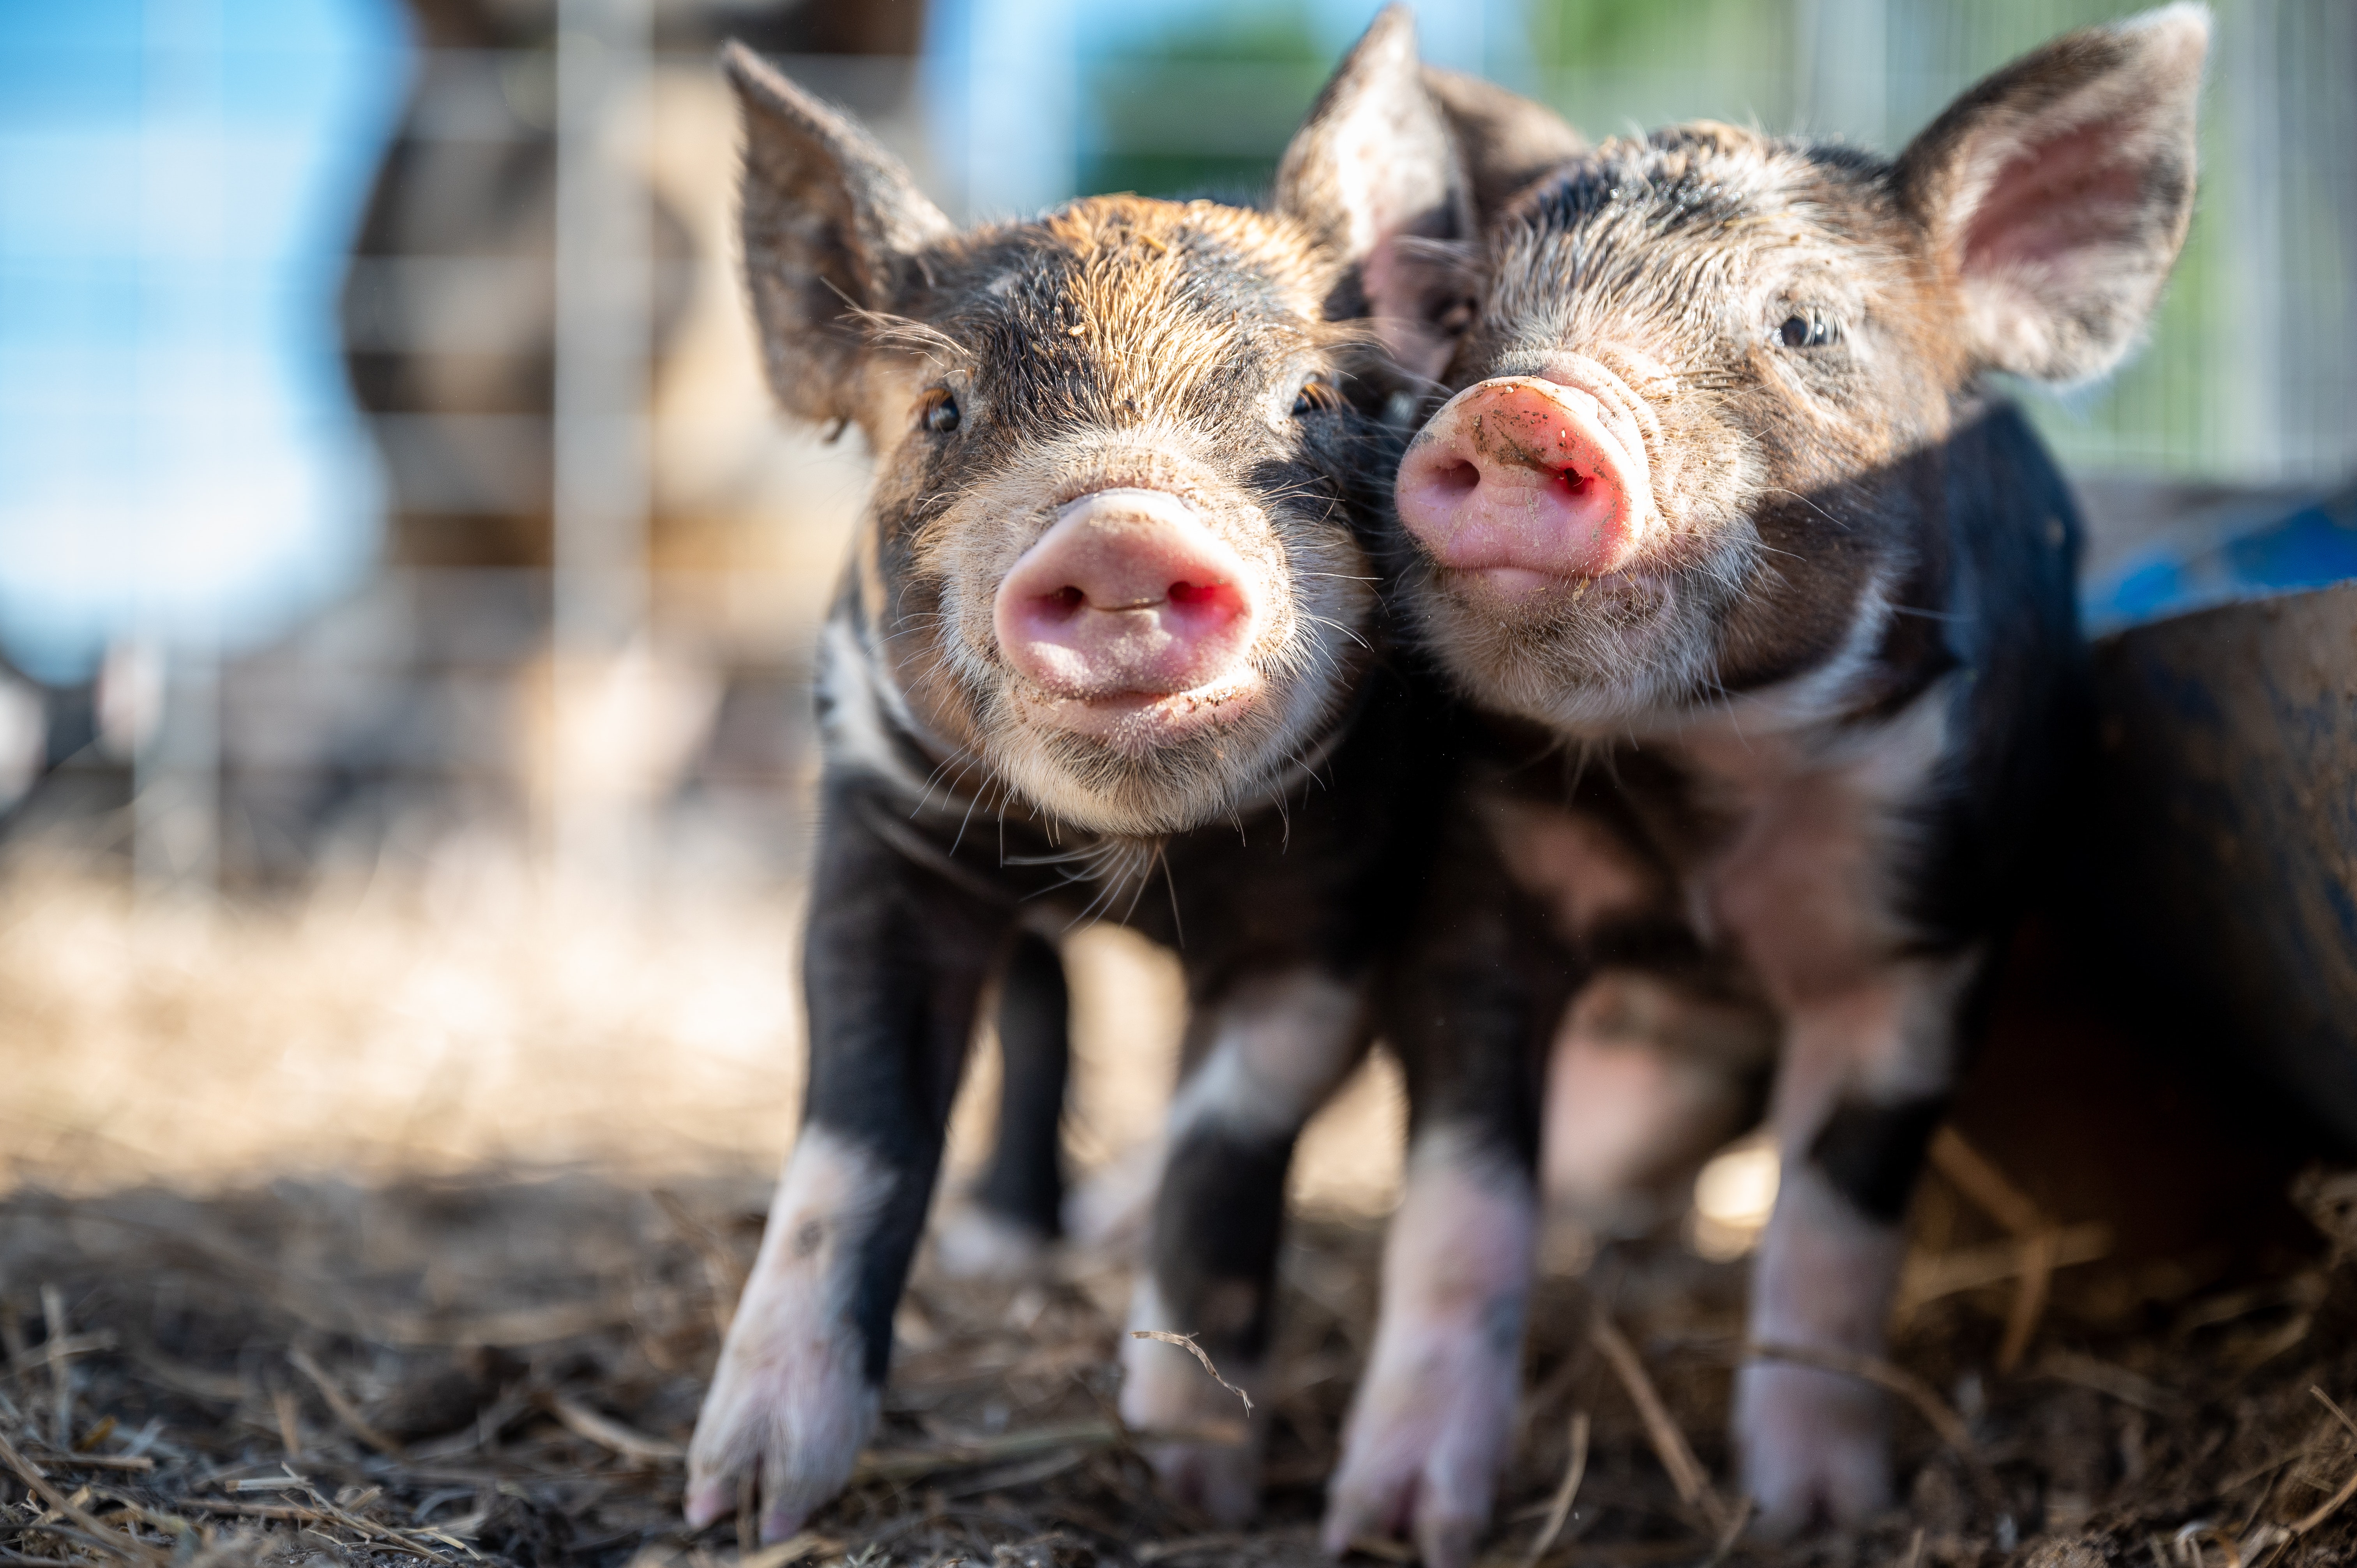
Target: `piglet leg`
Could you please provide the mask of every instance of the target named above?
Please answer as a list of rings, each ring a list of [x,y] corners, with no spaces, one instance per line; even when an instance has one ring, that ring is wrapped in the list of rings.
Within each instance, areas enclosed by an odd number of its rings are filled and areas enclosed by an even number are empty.
[[[1168,1152],[1153,1218],[1146,1269],[1132,1302],[1130,1327],[1192,1335],[1230,1382],[1250,1393],[1260,1388],[1270,1332],[1273,1286],[1290,1160],[1300,1128],[1361,1056],[1366,1039],[1366,1012],[1359,989],[1313,968],[1247,979],[1200,1002],[1190,1026],[1192,1067],[1172,1103]],[[1167,1491],[1228,1525],[1247,1520],[1257,1508],[1261,1424],[1182,1348],[1133,1337],[1123,1341],[1122,1419],[1140,1432],[1188,1434],[1148,1443],[1146,1451]]]
[[[1892,962],[1858,987],[1794,1010],[1771,1115],[1784,1169],[1777,1204],[1758,1254],[1749,1316],[1753,1343],[1880,1356],[1891,1294],[1905,1247],[1900,1221],[1949,1090],[1961,995],[1977,970],[1977,956]],[[1746,1483],[1760,1509],[1758,1530],[1770,1538],[1788,1538],[1821,1521],[1846,1525],[1890,1504],[1887,1402],[1878,1388],[1852,1375],[1763,1357],[1742,1368],[1736,1389],[1735,1434]]]
[[[1386,1242],[1381,1317],[1370,1361],[1349,1420],[1341,1464],[1331,1485],[1321,1543],[1338,1556],[1356,1540],[1412,1529],[1428,1568],[1459,1568],[1470,1563],[1511,1445],[1535,1230],[1535,1203],[1529,1172],[1485,1149],[1471,1129],[1451,1126],[1431,1129],[1415,1142],[1405,1193]]]
[[[939,1222],[934,1253],[942,1269],[952,1275],[1016,1275],[1036,1266],[1060,1232],[1064,1191],[1060,1131],[1071,1064],[1069,1030],[1070,993],[1060,957],[1053,944],[1034,931],[1018,934],[999,980],[996,1026],[1002,1070],[998,1116],[990,1157],[964,1202]]]
[[[1540,922],[1497,866],[1487,842],[1459,821],[1448,823],[1415,937],[1390,972],[1383,997],[1384,1032],[1402,1060],[1410,1101],[1412,1143],[1405,1190],[1387,1239],[1376,1339],[1345,1430],[1342,1459],[1331,1484],[1321,1543],[1337,1556],[1362,1537],[1412,1532],[1429,1568],[1465,1568],[1490,1519],[1498,1476],[1509,1455],[1518,1398],[1523,1335],[1536,1235],[1535,1173],[1543,1046],[1571,979],[1560,954],[1539,939]]]
[[[890,1169],[862,1144],[820,1123],[806,1123],[785,1166],[755,1264],[728,1330],[694,1435],[686,1511],[689,1525],[700,1529],[737,1509],[743,1487],[758,1485],[761,1539],[782,1539],[842,1488],[877,1414],[881,1385],[868,1376],[866,1348],[858,1325],[859,1261],[873,1247],[877,1222],[896,1185]]]
[[[845,1484],[875,1419],[888,1364],[893,1317],[937,1176],[946,1122],[984,980],[1009,934],[1006,914],[912,865],[866,829],[856,791],[838,780],[829,788],[804,956],[812,1056],[803,1124],[780,1183],[759,1254],[727,1335],[691,1443],[685,1514],[698,1529],[735,1509],[747,1488],[759,1487],[762,1540],[787,1538]]]

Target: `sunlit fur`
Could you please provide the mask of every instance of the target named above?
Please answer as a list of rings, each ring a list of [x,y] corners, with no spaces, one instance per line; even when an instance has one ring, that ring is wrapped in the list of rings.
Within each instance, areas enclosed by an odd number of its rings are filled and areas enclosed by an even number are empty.
[[[1343,520],[1351,488],[1382,464],[1380,427],[1351,409],[1323,404],[1295,417],[1296,394],[1305,376],[1346,379],[1362,354],[1363,330],[1324,322],[1319,311],[1340,275],[1289,219],[1216,205],[1109,198],[1080,201],[1041,220],[944,241],[920,257],[928,286],[874,330],[893,357],[866,376],[863,420],[877,449],[879,478],[861,553],[860,597],[876,650],[918,735],[957,757],[968,794],[994,781],[1055,820],[1097,832],[1151,837],[1225,819],[1265,797],[1335,723],[1366,647],[1373,604],[1365,553]],[[1090,740],[1039,720],[1046,699],[1005,660],[991,626],[997,584],[1066,502],[1096,489],[1127,486],[1159,489],[1186,499],[1206,526],[1265,575],[1265,628],[1247,658],[1261,692],[1241,713],[1175,743],[1151,746]],[[945,385],[963,411],[957,432],[939,436],[920,429],[920,401]]]

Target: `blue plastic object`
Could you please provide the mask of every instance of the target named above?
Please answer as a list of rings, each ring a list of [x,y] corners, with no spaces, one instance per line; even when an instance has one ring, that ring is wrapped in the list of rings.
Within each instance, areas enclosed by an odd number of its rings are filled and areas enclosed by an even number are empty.
[[[2304,508],[2283,519],[2188,553],[2155,550],[2133,558],[2124,567],[2083,587],[2081,612],[2091,635],[2212,606],[2357,579],[2357,489]]]

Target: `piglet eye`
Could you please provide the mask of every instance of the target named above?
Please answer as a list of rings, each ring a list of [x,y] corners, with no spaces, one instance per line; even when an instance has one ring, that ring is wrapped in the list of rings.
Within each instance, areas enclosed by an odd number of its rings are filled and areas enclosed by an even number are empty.
[[[960,427],[962,417],[959,406],[953,395],[946,388],[936,388],[927,392],[919,406],[919,420],[922,428],[931,434],[942,435],[952,433]]]
[[[1795,314],[1785,317],[1779,330],[1780,340],[1785,347],[1796,349],[1824,347],[1835,341],[1836,334],[1831,320],[1813,311],[1806,314]]]
[[[1313,377],[1303,383],[1298,392],[1291,412],[1294,418],[1306,417],[1313,413],[1339,409],[1343,402],[1339,391],[1329,382],[1320,377]]]

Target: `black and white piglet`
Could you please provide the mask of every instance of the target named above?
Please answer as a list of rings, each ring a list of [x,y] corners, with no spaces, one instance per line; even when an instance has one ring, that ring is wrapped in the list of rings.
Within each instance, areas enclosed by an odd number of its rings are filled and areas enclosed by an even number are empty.
[[[1380,347],[1437,371],[1456,328],[1400,242],[1469,235],[1471,191],[1446,117],[1421,82],[1406,15],[1381,17],[1341,67],[1284,159],[1270,211],[1118,197],[1080,200],[1037,220],[957,231],[862,132],[739,49],[726,62],[745,111],[745,261],[772,388],[792,413],[858,424],[876,456],[876,489],[823,644],[823,807],[804,964],[811,1060],[804,1117],[691,1444],[687,1517],[706,1524],[758,1487],[764,1538],[785,1536],[843,1487],[878,1411],[897,1304],[934,1187],[946,1119],[982,996],[1005,973],[1015,1034],[1053,1036],[1060,986],[1052,949],[1022,934],[1090,917],[1121,919],[1180,950],[1192,1012],[1135,1324],[1193,1333],[1235,1381],[1261,1376],[1287,1163],[1298,1128],[1382,1029],[1406,1061],[1427,1146],[1453,1151],[1445,1178],[1506,1213],[1477,1262],[1496,1282],[1462,1308],[1412,1280],[1410,1321],[1476,1310],[1490,1332],[1456,1337],[1486,1369],[1478,1400],[1458,1398],[1428,1360],[1396,1365],[1386,1472],[1462,1471],[1479,1484],[1433,1488],[1419,1520],[1452,1542],[1471,1539],[1507,1430],[1527,1246],[1534,1065],[1553,997],[1543,953],[1525,968],[1503,915],[1422,932],[1412,922],[1434,876],[1499,874],[1477,830],[1447,854],[1445,714],[1383,662],[1368,541],[1383,521],[1402,441],[1381,419]],[[1182,1352],[1129,1341],[1121,1412],[1138,1430],[1178,1434],[1152,1451],[1171,1487],[1228,1519],[1254,1506],[1257,1445],[1186,1437],[1238,1409]],[[1050,1114],[996,1197],[1045,1225],[1055,1185]]]
[[[1397,479],[1404,595],[1423,638],[1469,699],[1561,742],[1558,763],[1498,771],[1490,816],[1510,865],[1606,985],[1639,981],[1735,1010],[1764,1004],[1781,1034],[1770,1112],[1785,1176],[1753,1280],[1752,1340],[1854,1355],[1877,1353],[1902,1245],[1899,1223],[2006,932],[2036,865],[2040,808],[2076,743],[2082,662],[2073,593],[2076,523],[2069,491],[2027,423],[1986,384],[1992,371],[2065,384],[2101,375],[2123,357],[2153,308],[2187,231],[2208,13],[2190,4],[2056,40],[1966,91],[1897,158],[1701,122],[1603,145],[1566,163],[1491,225],[1472,263],[1480,308],[1448,373],[1454,393],[1416,435]],[[1889,1498],[1883,1396],[1866,1381],[1767,1355],[1742,1368],[1734,1422],[1747,1482],[1774,1531],[1870,1513]]]

